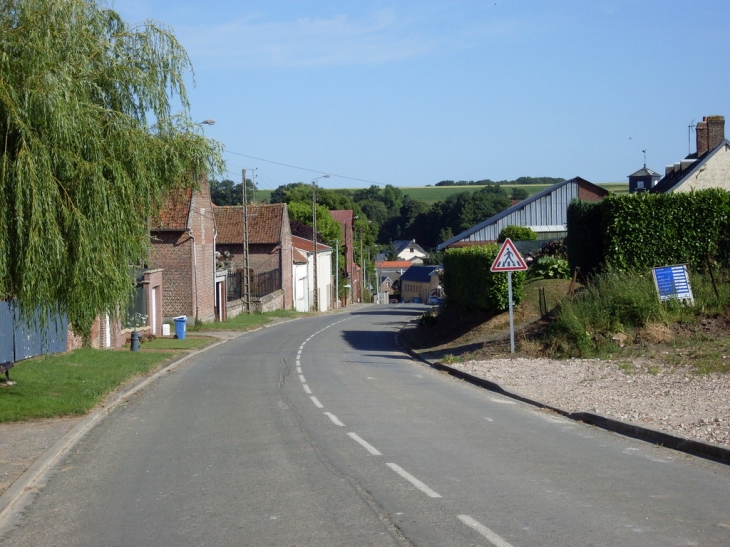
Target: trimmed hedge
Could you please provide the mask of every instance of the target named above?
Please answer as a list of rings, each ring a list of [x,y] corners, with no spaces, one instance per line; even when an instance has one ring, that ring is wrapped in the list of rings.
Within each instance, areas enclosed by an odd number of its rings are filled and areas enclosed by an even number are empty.
[[[586,275],[596,272],[600,267],[605,258],[605,230],[603,226],[603,217],[602,202],[585,202],[576,200],[569,204],[567,212],[567,234],[565,241],[570,272],[574,272],[576,267],[580,267],[580,272]]]
[[[495,244],[448,249],[444,255],[443,265],[444,269],[442,283],[448,302],[457,304],[468,309],[478,309],[488,311],[503,311],[509,308],[508,280],[506,273],[492,273],[490,269],[501,247]],[[512,281],[513,305],[521,302],[523,298],[523,285],[526,277],[525,272],[513,272]]]
[[[513,225],[507,225],[499,232],[497,242],[502,243],[508,238],[514,241],[537,240],[537,233],[528,227]]]
[[[604,266],[624,270],[653,267],[672,264],[685,263],[695,270],[704,269],[708,258],[715,260],[724,266],[730,266],[730,193],[721,189],[708,189],[684,193],[662,194],[646,193],[608,196],[600,203],[573,202],[568,209],[568,235],[566,242],[571,270],[580,265],[582,273],[592,273]]]

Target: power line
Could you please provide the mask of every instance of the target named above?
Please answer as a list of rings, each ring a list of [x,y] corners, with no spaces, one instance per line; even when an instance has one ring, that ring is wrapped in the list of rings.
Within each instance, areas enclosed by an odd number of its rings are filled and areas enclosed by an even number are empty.
[[[328,173],[331,177],[335,177],[358,182],[363,182],[373,184],[380,186],[385,186],[385,183],[364,179],[342,175],[322,170],[317,170],[296,166],[289,164],[252,156],[236,152],[226,149],[227,153],[273,164],[323,175]]]

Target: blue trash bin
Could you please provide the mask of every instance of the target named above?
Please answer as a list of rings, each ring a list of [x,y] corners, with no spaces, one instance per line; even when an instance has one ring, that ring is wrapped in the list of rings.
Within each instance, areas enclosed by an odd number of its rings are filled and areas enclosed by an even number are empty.
[[[185,339],[186,327],[186,323],[187,319],[186,316],[174,317],[175,327],[175,332],[176,338],[181,339]]]

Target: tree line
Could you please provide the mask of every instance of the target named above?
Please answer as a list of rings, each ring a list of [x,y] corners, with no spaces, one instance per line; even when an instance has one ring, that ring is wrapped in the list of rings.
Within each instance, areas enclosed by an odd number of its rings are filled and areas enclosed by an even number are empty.
[[[476,181],[460,181],[444,180],[435,184],[435,186],[485,186],[491,184],[505,185],[524,184],[554,185],[565,180],[564,178],[544,177],[520,177],[511,181],[505,180],[497,181],[493,181],[489,179],[485,179]]]
[[[423,248],[431,249],[472,226],[508,208],[514,200],[528,197],[527,190],[519,188],[505,189],[499,184],[489,181],[476,191],[466,191],[454,194],[443,200],[432,204],[412,199],[399,188],[391,185],[382,188],[374,184],[368,188],[353,190],[342,189],[334,190],[317,188],[317,203],[325,210],[353,210],[356,220],[356,230],[366,246],[377,243],[381,248],[398,239],[415,239]],[[312,185],[301,182],[279,186],[271,193],[270,203],[288,203],[291,219],[311,225],[312,195]],[[216,205],[241,204],[241,185],[228,181],[211,181],[211,198]],[[521,177],[518,181],[526,179],[537,181],[562,181],[563,179]],[[327,225],[327,219],[322,220],[322,214],[318,213],[319,232]],[[331,240],[334,236],[328,232],[328,236]]]

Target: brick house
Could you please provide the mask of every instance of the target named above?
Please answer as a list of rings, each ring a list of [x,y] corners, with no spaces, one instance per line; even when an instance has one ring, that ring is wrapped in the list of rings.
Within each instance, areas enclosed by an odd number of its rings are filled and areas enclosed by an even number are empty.
[[[173,190],[156,218],[150,220],[150,235],[151,239],[149,265],[153,268],[163,269],[162,285],[165,297],[163,302],[162,314],[166,322],[177,316],[187,316],[189,321],[198,320],[211,323],[216,317],[216,280],[215,245],[216,231],[207,179],[202,179],[197,190]]]
[[[343,254],[345,258],[345,264],[340,264],[340,269],[344,272],[344,276],[351,287],[348,298],[349,302],[355,301],[359,300],[361,293],[361,282],[359,272],[360,270],[356,263],[354,255],[354,222],[355,218],[352,210],[330,210],[330,214],[333,219],[341,225],[343,237]]]
[[[252,294],[259,299],[278,291],[277,302],[269,305],[269,309],[293,309],[292,254],[292,240],[287,205],[283,204],[248,204],[247,209],[248,217],[249,261]],[[218,233],[216,243],[219,260],[223,262],[231,272],[241,271],[243,267],[243,206],[223,206],[213,208]]]

